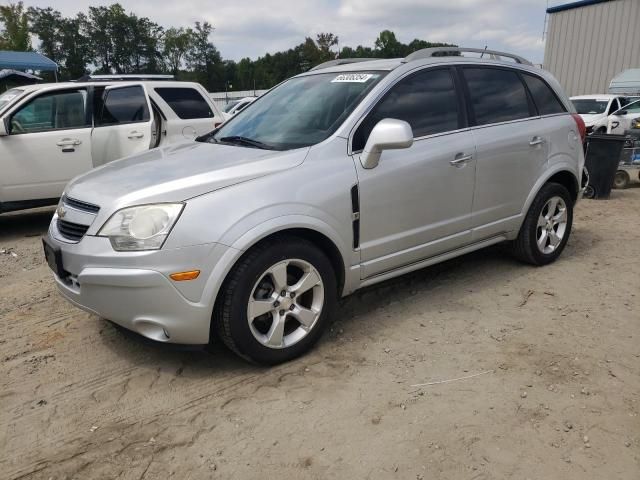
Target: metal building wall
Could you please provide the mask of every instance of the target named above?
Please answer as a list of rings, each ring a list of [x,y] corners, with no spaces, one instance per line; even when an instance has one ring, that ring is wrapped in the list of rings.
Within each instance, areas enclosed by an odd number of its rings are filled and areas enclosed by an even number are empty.
[[[549,14],[549,23],[545,49],[544,68],[552,73],[559,81],[569,95],[600,93],[607,93],[611,79],[620,72],[629,68],[640,68],[640,0],[612,0],[608,2],[584,6]]]

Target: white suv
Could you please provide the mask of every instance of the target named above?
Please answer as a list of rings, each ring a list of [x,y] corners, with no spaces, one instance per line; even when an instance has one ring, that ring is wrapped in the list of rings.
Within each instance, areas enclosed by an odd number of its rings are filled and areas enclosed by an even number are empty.
[[[163,145],[190,140],[213,129],[223,122],[224,118],[203,87],[197,83],[170,81],[164,76],[147,76],[150,80],[134,81],[135,76],[100,76],[85,82],[55,83],[25,86],[9,90],[0,96],[0,213],[13,210],[56,203],[67,183],[73,178],[107,162]]]

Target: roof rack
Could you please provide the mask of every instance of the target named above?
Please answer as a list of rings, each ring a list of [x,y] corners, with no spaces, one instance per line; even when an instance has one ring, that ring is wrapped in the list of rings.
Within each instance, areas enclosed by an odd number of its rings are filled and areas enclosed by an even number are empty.
[[[91,74],[85,75],[76,81],[146,81],[166,81],[175,79],[174,75],[162,74],[100,74],[96,75]]]
[[[331,67],[336,66],[354,63],[363,62],[367,61],[380,60],[380,58],[338,58],[340,59],[331,60],[320,64],[310,69],[309,71],[312,71]]]
[[[517,55],[509,53],[491,50],[474,48],[454,47],[433,47],[416,51],[404,58],[403,62],[405,63],[421,59],[442,56],[457,56],[463,52],[478,53],[482,55],[487,54],[489,59],[496,60],[500,60],[504,57],[513,59],[517,64],[533,65],[531,62]]]

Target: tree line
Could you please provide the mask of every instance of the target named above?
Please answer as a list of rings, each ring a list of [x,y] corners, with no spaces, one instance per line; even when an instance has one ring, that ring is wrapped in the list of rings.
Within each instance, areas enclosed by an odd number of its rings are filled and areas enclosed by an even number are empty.
[[[54,8],[24,7],[22,2],[0,6],[0,50],[32,51],[34,47],[31,43],[31,36],[36,35],[40,42],[34,48],[60,65],[59,78],[63,80],[78,78],[88,73],[171,73],[179,79],[199,82],[210,91],[266,89],[289,77],[305,71],[323,62],[337,58],[386,58],[403,57],[418,49],[449,45],[416,39],[407,44],[400,42],[392,31],[382,30],[372,47],[359,45],[355,48],[346,46],[338,50],[338,36],[332,33],[320,33],[314,38],[308,37],[300,44],[288,50],[262,56],[254,60],[246,57],[239,61],[224,60],[211,40],[215,28],[208,22],[196,22],[190,27],[162,27],[148,18],[129,13],[117,2],[108,6],[89,7],[87,13],[81,12],[67,18]]]

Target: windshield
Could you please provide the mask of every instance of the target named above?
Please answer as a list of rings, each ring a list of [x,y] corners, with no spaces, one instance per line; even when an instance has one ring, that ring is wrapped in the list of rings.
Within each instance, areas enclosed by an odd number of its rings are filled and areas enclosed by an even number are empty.
[[[25,91],[21,89],[10,89],[0,95],[0,111],[7,105],[17,98],[21,96]]]
[[[576,100],[572,100],[578,114],[601,114],[605,112],[609,101],[605,101],[593,99],[578,99]]]
[[[386,72],[357,72],[353,73],[324,73],[292,78],[253,102],[216,131],[199,139],[203,141],[227,143],[260,148],[283,150],[310,146],[325,140],[335,131],[372,88],[384,76]]]

